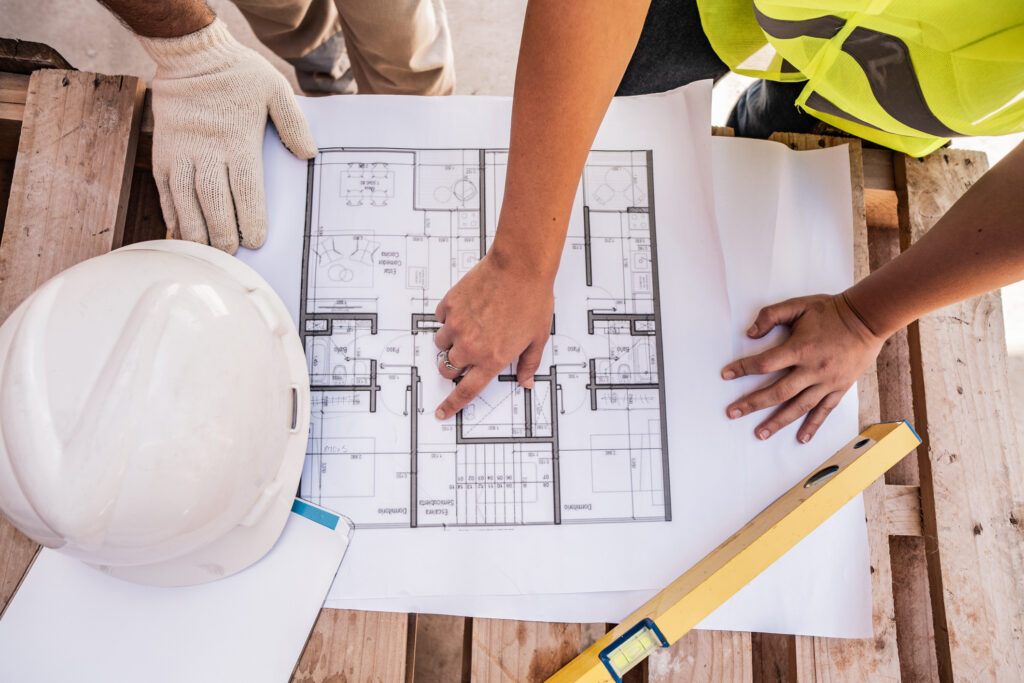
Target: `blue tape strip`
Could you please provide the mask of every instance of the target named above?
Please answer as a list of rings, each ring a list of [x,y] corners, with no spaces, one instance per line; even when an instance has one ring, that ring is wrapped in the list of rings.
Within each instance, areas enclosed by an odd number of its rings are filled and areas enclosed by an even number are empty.
[[[312,505],[300,499],[296,498],[291,509],[292,512],[318,523],[334,531],[339,523],[339,516]]]

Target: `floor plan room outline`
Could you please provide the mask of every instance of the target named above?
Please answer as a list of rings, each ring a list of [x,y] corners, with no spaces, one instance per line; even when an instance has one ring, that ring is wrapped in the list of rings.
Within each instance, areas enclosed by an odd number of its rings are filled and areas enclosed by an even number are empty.
[[[439,299],[486,253],[497,227],[508,151],[493,149],[426,149],[326,148],[309,164],[299,323],[310,371],[313,417],[300,494],[371,528],[450,527],[662,521],[671,519],[656,249],[651,151],[592,151],[586,165],[568,233],[558,281],[552,335],[532,390],[518,386],[511,366],[455,418],[442,424],[432,416],[437,400],[453,386],[437,376],[433,333],[439,326],[433,314]]]

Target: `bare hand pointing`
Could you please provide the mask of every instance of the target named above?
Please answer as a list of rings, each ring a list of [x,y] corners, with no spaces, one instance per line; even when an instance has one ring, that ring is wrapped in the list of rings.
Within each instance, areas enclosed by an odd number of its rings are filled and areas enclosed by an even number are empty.
[[[496,375],[518,359],[516,377],[522,386],[530,389],[550,332],[554,304],[552,278],[540,274],[529,264],[506,258],[491,249],[447,294],[437,307],[436,316],[443,326],[435,333],[435,343],[439,349],[448,351],[447,360],[454,370],[446,366],[443,357],[439,358],[438,367],[442,375],[459,383],[436,410],[437,419],[448,419],[475,398]]]

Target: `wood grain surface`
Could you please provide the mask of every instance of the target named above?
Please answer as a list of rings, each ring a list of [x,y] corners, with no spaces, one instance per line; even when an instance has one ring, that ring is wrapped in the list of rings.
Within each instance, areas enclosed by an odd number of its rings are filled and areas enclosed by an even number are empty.
[[[674,683],[680,681],[689,681],[693,683],[745,683],[753,680],[751,634],[746,632],[693,630],[670,647],[656,652],[649,657],[647,674],[649,683]]]
[[[580,651],[581,628],[579,624],[547,623],[489,619],[473,619],[472,629],[471,680],[475,683],[537,683],[544,680],[574,658]]]
[[[312,683],[321,681],[363,683],[401,683],[406,680],[406,649],[409,621],[408,614],[322,609],[292,678],[295,683]]]

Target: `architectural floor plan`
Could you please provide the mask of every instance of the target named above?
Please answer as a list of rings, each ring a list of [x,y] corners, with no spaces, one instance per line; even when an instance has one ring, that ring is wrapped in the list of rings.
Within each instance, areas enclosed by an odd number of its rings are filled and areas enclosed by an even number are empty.
[[[309,166],[299,325],[309,364],[313,418],[300,495],[349,516],[360,527],[494,526],[671,520],[665,409],[651,151],[593,151],[585,166],[558,277],[552,335],[532,391],[518,386],[510,367],[454,419],[439,423],[432,411],[453,385],[437,375],[434,308],[450,287],[484,255],[494,234],[504,185],[507,151],[496,149],[421,149],[325,148]]]

